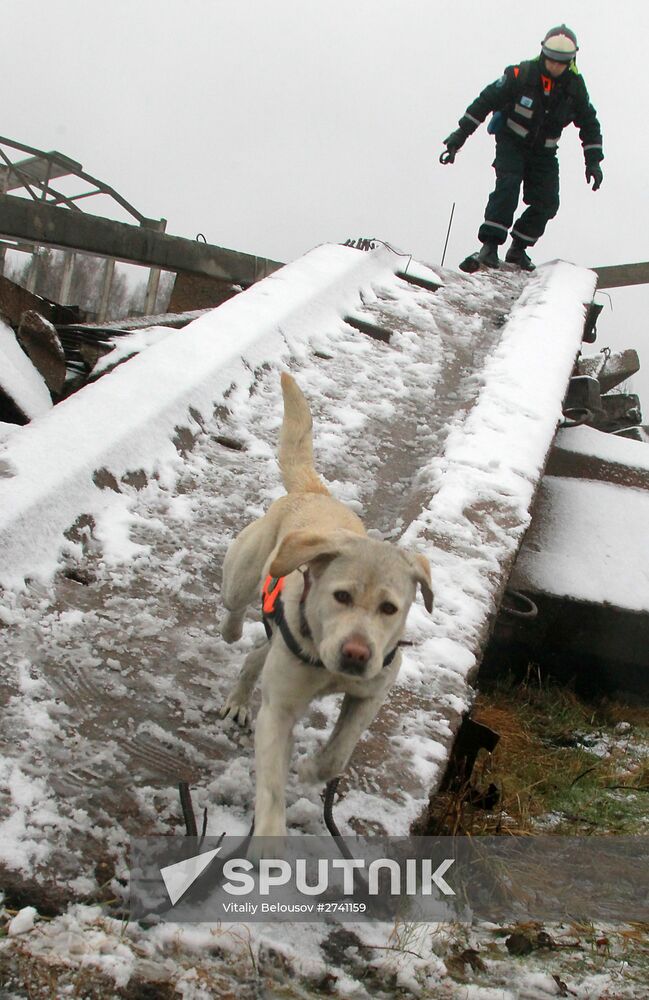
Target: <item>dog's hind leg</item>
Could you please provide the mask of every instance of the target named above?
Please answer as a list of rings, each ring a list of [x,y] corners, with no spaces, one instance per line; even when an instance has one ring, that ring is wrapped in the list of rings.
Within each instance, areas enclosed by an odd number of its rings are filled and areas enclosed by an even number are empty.
[[[279,518],[272,508],[265,516],[249,525],[233,540],[228,549],[224,560],[221,592],[223,603],[227,612],[220,624],[221,635],[226,642],[233,643],[241,637],[243,623],[247,607],[258,599],[262,573],[265,564],[276,543]]]
[[[220,718],[225,719],[230,719],[243,727],[249,720],[249,713],[248,702],[262,670],[269,650],[269,640],[264,640],[254,647],[245,659],[236,683],[220,711]]]

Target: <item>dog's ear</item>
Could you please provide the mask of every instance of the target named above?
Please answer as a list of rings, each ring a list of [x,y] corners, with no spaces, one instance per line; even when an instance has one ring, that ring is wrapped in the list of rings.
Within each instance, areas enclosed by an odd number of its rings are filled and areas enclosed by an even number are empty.
[[[431,614],[433,609],[433,595],[431,574],[429,561],[426,557],[419,553],[408,553],[408,560],[413,569],[416,582],[421,586],[422,594],[426,610]]]
[[[317,567],[323,567],[339,554],[349,536],[354,537],[351,532],[337,531],[327,535],[303,529],[291,532],[283,539],[276,551],[268,570],[272,577],[286,576],[303,564],[310,563],[317,574]]]

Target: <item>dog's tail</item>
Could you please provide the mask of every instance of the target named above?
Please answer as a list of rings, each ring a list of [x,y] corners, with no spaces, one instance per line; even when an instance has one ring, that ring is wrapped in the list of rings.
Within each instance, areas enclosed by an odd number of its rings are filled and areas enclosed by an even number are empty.
[[[308,403],[293,377],[285,372],[281,373],[281,382],[284,404],[284,413],[279,442],[279,464],[286,493],[329,493],[315,471],[313,459],[312,432],[312,418]]]

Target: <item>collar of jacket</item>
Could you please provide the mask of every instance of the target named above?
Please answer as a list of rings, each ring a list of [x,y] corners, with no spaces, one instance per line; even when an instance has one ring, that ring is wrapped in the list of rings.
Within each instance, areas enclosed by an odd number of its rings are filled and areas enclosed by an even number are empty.
[[[581,76],[580,72],[573,61],[566,70],[558,77],[552,77],[553,89],[558,88],[569,88],[574,79]],[[531,73],[529,69],[527,74],[529,82],[541,82],[543,77],[549,77],[549,75],[544,69],[540,56],[528,61]]]

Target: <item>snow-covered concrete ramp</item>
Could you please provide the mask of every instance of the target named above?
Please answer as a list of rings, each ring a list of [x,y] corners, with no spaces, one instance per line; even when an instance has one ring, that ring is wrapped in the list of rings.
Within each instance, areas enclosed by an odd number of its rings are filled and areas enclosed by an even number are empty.
[[[251,620],[238,647],[226,647],[216,627],[220,565],[229,539],[281,492],[275,457],[281,406],[278,371],[289,367],[310,400],[314,415],[316,463],[334,493],[360,511],[371,530],[422,552],[431,560],[436,603],[432,619],[419,604],[411,610],[404,663],[398,685],[354,756],[335,815],[343,830],[406,832],[442,775],[454,731],[471,698],[470,685],[520,543],[554,434],[596,279],[592,273],[558,261],[529,276],[506,272],[468,277],[434,271],[384,248],[370,253],[325,245],[157,344],[6,439],[0,458],[0,633],[2,702],[7,705],[0,740],[0,861],[10,882],[47,884],[54,899],[95,898],[115,867],[125,873],[127,836],[170,832],[180,827],[176,782],[191,781],[197,808],[207,807],[209,833],[238,833],[249,826],[253,798],[252,737],[222,726],[217,713],[245,653],[262,629]],[[306,833],[322,832],[321,803],[310,787],[300,785],[292,771],[288,822]],[[297,753],[313,753],[335,714],[335,702],[325,701],[298,727]]]

